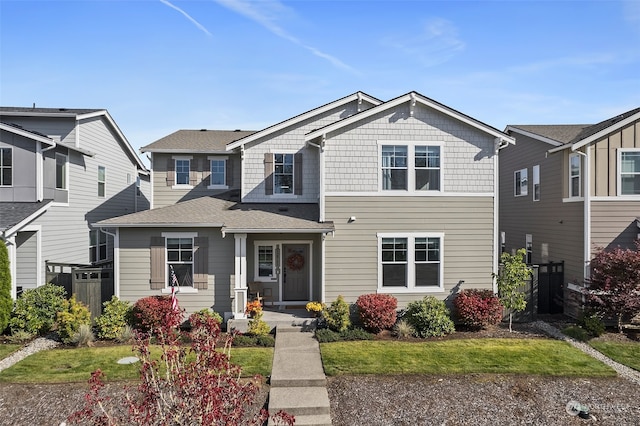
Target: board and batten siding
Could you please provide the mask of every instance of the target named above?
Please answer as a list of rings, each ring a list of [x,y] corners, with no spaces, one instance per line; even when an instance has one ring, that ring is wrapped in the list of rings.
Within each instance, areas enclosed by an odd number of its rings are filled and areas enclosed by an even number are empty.
[[[240,155],[231,153],[225,155],[178,153],[169,154],[163,153],[153,153],[153,174],[153,204],[154,208],[164,207],[178,203],[178,202],[205,196],[209,196],[240,188],[241,172]],[[231,166],[231,184],[228,189],[208,189],[210,181],[210,171],[209,158],[218,157],[227,157],[227,167]],[[175,180],[175,167],[173,163],[169,168],[169,162],[174,162],[173,157],[187,157],[196,162],[192,164],[192,173],[197,183],[191,188],[184,188],[174,187],[170,180]],[[170,178],[168,183],[168,174]]]
[[[493,197],[398,197],[392,198],[381,196],[329,196],[326,200],[326,218],[334,222],[336,235],[325,238],[325,301],[332,301],[339,295],[343,295],[347,301],[354,302],[360,294],[376,293],[378,289],[378,233],[435,232],[443,233],[444,291],[436,293],[393,293],[401,307],[428,294],[445,300],[460,280],[465,280],[463,288],[479,288],[492,289],[492,277],[494,257],[493,246]],[[351,215],[357,220],[349,222]]]
[[[446,192],[465,193],[494,193],[494,137],[444,114],[421,105],[415,107],[413,117],[409,113],[409,106],[405,104],[391,110],[383,111],[340,131],[335,135],[328,135],[325,148],[326,186],[327,193],[360,192],[378,192],[381,169],[379,146],[380,141],[401,145],[405,142],[441,143],[442,190]]]
[[[568,157],[562,152],[546,155],[551,145],[515,132],[516,144],[499,151],[499,232],[504,232],[506,237],[505,250],[510,253],[520,248],[524,248],[527,234],[532,235],[532,263],[565,262],[565,282],[582,281],[584,273],[583,253],[584,213],[582,200],[568,202],[565,198],[568,186],[568,179],[563,171],[568,163]],[[528,192],[526,196],[515,196],[514,181],[514,172],[526,168],[528,177]],[[536,164],[540,166],[540,201],[533,201],[533,168]]]
[[[200,289],[195,293],[178,293],[179,306],[187,311],[186,316],[201,309],[209,308],[221,314],[231,311],[231,287],[233,283],[234,271],[234,253],[235,241],[232,235],[223,238],[219,228],[140,228],[132,228],[120,232],[120,268],[119,272],[120,282],[120,299],[133,303],[143,297],[159,295],[163,294],[161,290],[151,290],[151,251],[150,246],[152,237],[161,237],[163,232],[190,232],[197,233],[198,237],[208,237],[208,280],[207,289]]]

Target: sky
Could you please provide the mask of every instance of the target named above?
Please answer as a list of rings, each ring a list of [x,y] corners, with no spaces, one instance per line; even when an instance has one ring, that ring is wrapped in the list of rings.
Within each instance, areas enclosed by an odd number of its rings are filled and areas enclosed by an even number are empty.
[[[0,0],[0,106],[107,109],[135,150],[180,129],[259,130],[360,90],[383,101],[415,91],[501,130],[511,124],[590,124],[640,106],[640,0],[612,1],[545,1],[313,0]]]

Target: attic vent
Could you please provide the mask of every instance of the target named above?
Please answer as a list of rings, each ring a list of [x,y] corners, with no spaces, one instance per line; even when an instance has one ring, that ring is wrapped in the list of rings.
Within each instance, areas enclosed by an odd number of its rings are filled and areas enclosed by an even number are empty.
[[[200,129],[201,132],[205,132],[208,130],[206,129]]]
[[[282,212],[286,212],[290,210],[289,209],[287,206],[279,206],[278,209],[278,211]]]
[[[239,129],[235,129],[234,132],[239,132],[242,130]]]

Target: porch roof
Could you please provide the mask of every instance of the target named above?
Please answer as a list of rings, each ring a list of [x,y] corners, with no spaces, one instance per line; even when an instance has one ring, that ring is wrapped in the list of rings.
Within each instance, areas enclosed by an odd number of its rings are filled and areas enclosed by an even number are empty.
[[[240,203],[213,197],[201,197],[194,199],[180,202],[173,205],[126,215],[97,222],[94,226],[121,228],[154,227],[176,228],[193,227],[220,227],[223,233],[248,233],[295,232],[326,233],[335,231],[333,222],[318,223],[319,209],[318,204],[294,203]]]
[[[25,225],[41,214],[52,204],[53,200],[44,200],[41,202],[0,202],[0,232],[3,236],[5,238],[9,237],[17,232]]]

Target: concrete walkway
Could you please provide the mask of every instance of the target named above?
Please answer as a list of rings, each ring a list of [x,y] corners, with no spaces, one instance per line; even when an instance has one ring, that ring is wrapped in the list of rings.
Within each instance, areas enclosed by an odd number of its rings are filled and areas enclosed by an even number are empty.
[[[321,360],[319,345],[312,332],[304,332],[301,327],[277,325],[276,330],[276,339],[270,386],[268,410],[272,414],[282,410],[295,416],[295,425],[304,425],[331,426],[329,395],[326,388],[326,381]]]

